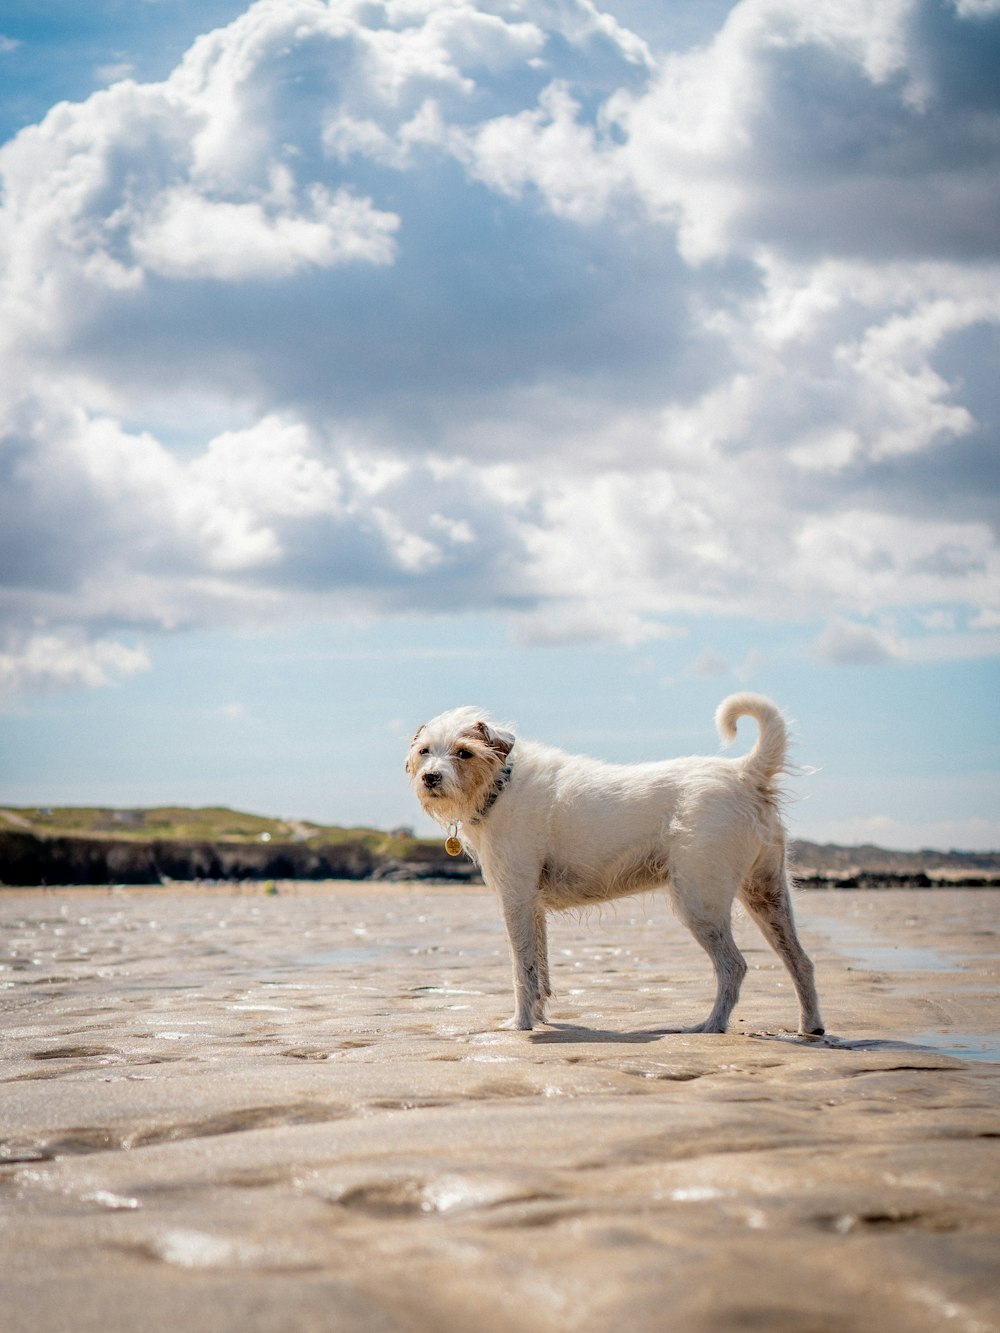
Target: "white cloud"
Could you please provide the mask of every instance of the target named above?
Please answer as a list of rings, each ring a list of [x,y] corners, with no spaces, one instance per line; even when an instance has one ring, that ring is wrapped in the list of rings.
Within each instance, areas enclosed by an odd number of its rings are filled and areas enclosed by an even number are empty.
[[[196,488],[204,488],[211,494],[213,506],[236,505],[260,516],[301,517],[323,513],[337,513],[343,510],[343,485],[339,472],[317,455],[309,431],[301,422],[270,415],[248,429],[225,432],[211,440],[204,454],[193,460],[187,471]]]
[[[985,524],[960,524],[896,517],[874,511],[844,510],[834,515],[814,518],[801,526],[796,543],[803,591],[811,587],[826,605],[833,601],[870,610],[893,605],[926,605],[953,601],[957,586],[970,601],[981,603],[988,599],[1000,573],[1000,559],[992,532]]]
[[[67,630],[33,633],[0,653],[0,705],[8,704],[20,694],[37,691],[47,692],[80,687],[92,688],[112,685],[118,681],[149,669],[151,664],[144,646],[131,647],[118,641],[100,638],[86,643],[74,627]]]
[[[964,18],[986,18],[1000,14],[1000,0],[954,0],[955,8],[958,14]]]
[[[580,222],[592,222],[603,215],[613,194],[622,189],[627,177],[614,147],[600,147],[595,129],[579,122],[580,107],[565,84],[557,80],[540,93],[538,108],[492,119],[470,133],[454,132],[448,145],[467,166],[472,175],[499,192],[519,198],[528,185],[535,185],[556,215]]]
[[[668,57],[653,88],[621,96],[614,112],[628,135],[626,157],[639,197],[660,216],[677,224],[681,251],[696,264],[784,236],[785,242],[813,255],[862,253],[919,246],[961,247],[975,236],[989,250],[986,219],[995,215],[998,186],[989,164],[996,150],[995,133],[983,131],[978,109],[947,83],[946,42],[957,43],[954,32],[938,32],[939,51],[920,38],[922,0],[803,5],[794,0],[742,0],[708,46]],[[946,143],[962,136],[974,155],[960,164],[949,157]]]
[[[527,642],[657,638],[679,614],[828,620],[816,648],[827,661],[887,660],[916,650],[904,627],[935,624],[942,651],[964,652],[963,625],[990,627],[999,572],[990,472],[997,442],[991,400],[1000,300],[996,220],[1000,116],[981,85],[954,72],[981,58],[965,39],[997,44],[996,25],[980,3],[939,12],[933,41],[920,25],[920,2],[742,0],[710,42],[655,60],[640,41],[584,0],[538,5],[410,2],[386,7],[254,4],[232,25],[201,37],[162,84],[119,83],[78,105],[63,104],[0,149],[0,351],[9,373],[0,389],[0,552],[9,575],[0,603],[10,645],[39,625],[76,626],[90,644],[132,631],[299,614],[476,608],[514,615]]]
[[[187,187],[171,189],[152,204],[149,213],[132,234],[132,252],[145,269],[168,277],[236,279],[289,276],[307,264],[322,267],[351,262],[390,264],[395,254],[393,235],[400,222],[395,215],[373,209],[370,200],[357,198],[344,189],[331,196],[321,185],[310,188],[307,205],[300,212],[284,211],[271,216],[261,203],[234,203],[210,200]]]
[[[814,650],[818,658],[825,663],[848,666],[882,665],[898,659],[902,653],[900,647],[891,635],[873,626],[856,623],[839,617],[831,621],[814,642]]]
[[[120,81],[128,78],[134,74],[135,68],[131,62],[123,60],[99,66],[95,71],[96,78],[99,83],[108,84]]]

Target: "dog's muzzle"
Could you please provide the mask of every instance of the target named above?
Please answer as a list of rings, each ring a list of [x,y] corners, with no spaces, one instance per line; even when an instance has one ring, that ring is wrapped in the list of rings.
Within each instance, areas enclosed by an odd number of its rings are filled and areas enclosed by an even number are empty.
[[[429,771],[421,774],[421,780],[427,790],[432,791],[441,786],[443,779],[442,773],[435,771]]]

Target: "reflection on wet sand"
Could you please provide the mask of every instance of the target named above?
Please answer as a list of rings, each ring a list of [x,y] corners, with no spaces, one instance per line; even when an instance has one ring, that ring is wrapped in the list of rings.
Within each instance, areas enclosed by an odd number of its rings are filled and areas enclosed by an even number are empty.
[[[658,897],[630,901],[597,917],[552,921],[553,1023],[530,1034],[501,1030],[509,1002],[509,965],[496,905],[484,890],[335,884],[262,890],[0,891],[0,988],[5,1020],[0,1081],[0,1299],[10,1333],[147,1329],[183,1323],[200,1330],[523,1330],[871,1330],[992,1330],[997,1327],[999,1010],[996,950],[999,897],[989,891],[802,894],[797,903],[802,935],[815,960],[831,1036],[809,1041],[786,1031],[796,1014],[785,972],[747,920],[737,926],[750,969],[732,1032],[723,1037],[664,1031],[697,1019],[713,989],[708,962]]]

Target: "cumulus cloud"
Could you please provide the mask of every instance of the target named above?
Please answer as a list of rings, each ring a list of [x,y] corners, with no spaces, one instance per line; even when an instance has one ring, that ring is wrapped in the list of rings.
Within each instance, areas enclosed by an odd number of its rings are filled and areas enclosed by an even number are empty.
[[[448,145],[473,177],[501,193],[520,199],[529,184],[539,191],[555,215],[583,223],[595,221],[604,214],[613,195],[621,191],[628,179],[626,166],[610,140],[602,147],[596,128],[580,121],[581,107],[563,81],[555,81],[541,91],[537,108],[491,119],[470,132],[453,134]]]
[[[92,688],[111,685],[122,679],[149,669],[150,661],[144,646],[132,647],[117,641],[99,638],[88,642],[83,640],[78,630],[71,628],[67,630],[29,635],[0,653],[0,705],[8,704],[21,694],[31,691],[50,691],[83,686]]]
[[[588,0],[399,2],[260,1],[229,26],[201,36],[164,82],[122,81],[79,104],[62,104],[0,148],[0,357],[0,543],[6,680],[99,682],[128,670],[108,657],[109,636],[292,615],[476,608],[514,616],[526,641],[606,639],[635,643],[672,632],[671,617],[718,613],[829,622],[815,649],[828,662],[890,662],[906,645],[864,621],[886,613],[917,626],[946,610],[957,641],[993,625],[997,579],[995,356],[1000,315],[1000,104],[994,76],[1000,16],[989,3],[740,0],[711,37],[690,50],[655,50]],[[90,653],[90,668],[21,668],[51,635]]]
[[[821,661],[832,664],[854,666],[879,665],[892,661],[900,655],[898,646],[889,634],[873,626],[852,622],[839,617],[832,620],[814,642],[814,650]]]
[[[621,97],[614,110],[628,134],[626,153],[637,188],[649,206],[676,223],[683,252],[694,263],[777,241],[788,253],[951,258],[994,255],[999,186],[990,168],[997,151],[996,90],[982,80],[987,63],[997,57],[998,32],[994,21],[971,24],[943,6],[910,0],[874,5],[857,2],[803,6],[791,0],[746,0],[734,6],[715,40],[703,49],[670,57],[650,90]],[[959,141],[965,151],[960,161],[949,154]]]
[[[149,214],[132,233],[131,251],[146,271],[173,278],[213,278],[230,281],[256,277],[285,277],[310,264],[321,267],[361,260],[376,264],[391,264],[394,254],[392,235],[400,221],[395,215],[374,210],[369,200],[358,199],[343,189],[333,196],[319,185],[311,188],[305,208],[297,212],[284,208],[270,215],[262,203],[213,201],[186,186],[168,190],[152,206]]]

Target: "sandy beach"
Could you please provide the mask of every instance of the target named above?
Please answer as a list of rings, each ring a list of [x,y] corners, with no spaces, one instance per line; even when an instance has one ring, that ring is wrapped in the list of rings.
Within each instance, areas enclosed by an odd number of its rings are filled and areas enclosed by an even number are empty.
[[[729,1035],[659,1033],[656,1028],[703,1019],[713,992],[709,964],[658,894],[623,902],[599,916],[554,918],[550,929],[555,996],[550,1025],[531,1034],[500,1030],[510,1010],[509,965],[496,902],[485,889],[335,884],[236,888],[0,890],[0,994],[4,1013],[0,1097],[0,1324],[7,1333],[112,1333],[116,1330],[348,1331],[723,1330],[987,1333],[1000,1327],[1000,1000],[997,987],[1000,896],[994,891],[802,892],[796,901],[801,937],[815,959],[828,1039],[802,1042],[788,1034],[797,1014],[788,978],[747,919],[736,932],[751,968]]]

